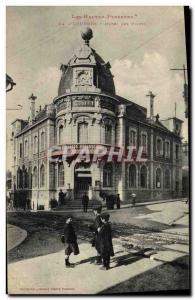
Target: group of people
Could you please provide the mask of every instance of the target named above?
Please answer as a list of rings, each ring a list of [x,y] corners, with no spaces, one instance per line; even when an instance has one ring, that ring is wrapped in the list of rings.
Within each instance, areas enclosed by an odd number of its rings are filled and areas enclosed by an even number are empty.
[[[120,195],[118,193],[117,196],[111,195],[107,195],[103,197],[106,201],[106,205],[107,209],[112,209],[110,210],[114,209],[115,204],[116,206],[117,207],[115,208],[120,209],[121,203]],[[89,197],[86,192],[83,196],[82,199],[83,212],[87,212],[88,208],[89,201]]]
[[[93,234],[93,238],[91,242],[92,247],[95,247],[97,253],[95,263],[97,265],[101,265],[101,270],[108,270],[110,267],[110,257],[114,255],[112,240],[112,234],[111,225],[109,221],[110,214],[106,213],[101,213],[102,208],[103,207],[99,206],[93,209],[95,217],[94,223],[88,227]],[[65,243],[65,267],[74,267],[74,264],[70,264],[69,258],[71,254],[77,255],[80,253],[77,241],[77,237],[75,231],[72,221],[72,217],[68,216],[66,219],[64,230],[63,242]]]
[[[116,204],[116,208],[120,210],[121,204],[120,194],[115,195],[117,196],[113,195],[104,195],[102,196],[105,201],[106,201],[106,205],[107,209],[113,210]],[[83,212],[87,212],[88,208],[89,201],[89,197],[87,193],[88,192],[85,192],[82,197],[82,200]],[[65,193],[62,192],[62,190],[60,190],[59,195],[59,201],[58,199],[59,205],[65,204]],[[134,193],[131,194],[132,202],[132,206],[135,206],[136,200],[136,194]]]
[[[120,209],[121,203],[120,194],[115,195],[117,196],[110,194],[112,195],[108,195],[104,196],[104,197],[106,201],[106,205],[107,209],[113,210],[116,204],[116,208],[119,209]]]

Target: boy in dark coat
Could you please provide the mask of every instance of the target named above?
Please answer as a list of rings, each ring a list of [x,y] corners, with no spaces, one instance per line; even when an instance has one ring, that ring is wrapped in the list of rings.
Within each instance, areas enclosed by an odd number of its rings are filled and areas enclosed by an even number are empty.
[[[77,242],[77,237],[74,228],[72,224],[72,219],[71,217],[67,217],[64,228],[64,233],[65,251],[65,266],[68,267],[74,267],[74,265],[69,263],[69,258],[72,252],[74,255],[78,255],[79,253],[79,248]]]
[[[97,252],[96,262],[94,263],[99,264],[103,263],[102,262],[102,259],[100,254],[99,239],[99,232],[102,225],[102,223],[100,215],[102,208],[102,206],[98,206],[94,208],[93,209],[93,210],[95,217],[94,223],[91,227],[90,225],[90,229],[93,233],[92,247],[95,247]]]
[[[99,269],[104,270],[108,270],[110,267],[110,257],[115,255],[114,254],[112,241],[112,237],[111,226],[109,222],[109,214],[105,213],[102,213],[100,216],[103,224],[99,232],[99,241],[100,253],[103,260],[103,266]]]

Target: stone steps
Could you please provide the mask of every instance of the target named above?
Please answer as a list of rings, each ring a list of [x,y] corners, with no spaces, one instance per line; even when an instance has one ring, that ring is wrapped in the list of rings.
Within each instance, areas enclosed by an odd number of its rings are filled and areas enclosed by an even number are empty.
[[[83,199],[77,198],[75,200],[71,200],[69,203],[67,200],[66,204],[59,207],[54,210],[58,210],[75,209],[83,209],[82,200]],[[95,200],[89,200],[88,207],[88,209],[92,209],[95,206],[101,204],[99,201]]]

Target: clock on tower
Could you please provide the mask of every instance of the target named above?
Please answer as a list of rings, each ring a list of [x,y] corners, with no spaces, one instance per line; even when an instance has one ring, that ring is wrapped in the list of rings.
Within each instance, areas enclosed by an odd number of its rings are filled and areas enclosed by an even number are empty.
[[[90,74],[91,75],[89,70],[82,70],[78,72],[77,75],[77,84],[80,85],[84,86],[85,85],[91,85],[91,78]]]

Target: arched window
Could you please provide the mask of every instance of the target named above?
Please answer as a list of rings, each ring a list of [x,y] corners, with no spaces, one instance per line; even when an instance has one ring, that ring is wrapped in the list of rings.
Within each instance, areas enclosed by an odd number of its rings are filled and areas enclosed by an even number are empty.
[[[147,188],[147,170],[146,166],[142,166],[140,170],[140,184],[141,188]]]
[[[45,183],[45,169],[44,165],[41,165],[40,172],[40,187],[44,187]]]
[[[37,153],[38,151],[38,138],[36,135],[34,138],[34,153]]]
[[[41,150],[42,152],[45,148],[45,132],[42,132],[41,135]]]
[[[136,166],[134,165],[130,165],[129,170],[129,187],[131,188],[135,188],[136,186]]]
[[[64,186],[64,167],[63,162],[62,162],[58,164],[58,186],[60,187]]]
[[[107,163],[104,165],[103,172],[103,186],[106,187],[112,187],[113,183],[113,168],[111,163]]]
[[[168,189],[170,188],[170,170],[166,169],[165,172],[165,188]]]
[[[85,144],[89,143],[88,142],[88,123],[84,122],[80,123],[78,125],[78,143]]]
[[[105,144],[111,144],[112,142],[112,126],[107,124],[105,126]]]
[[[156,173],[156,188],[161,188],[162,174],[161,169],[159,168],[157,168]]]
[[[28,175],[27,170],[23,164],[22,172],[23,180],[23,187],[26,188],[28,187]]]
[[[38,176],[37,167],[35,166],[33,170],[33,186],[34,188],[37,187],[38,181]]]
[[[59,128],[59,144],[62,144],[63,142],[63,125],[60,125]]]

